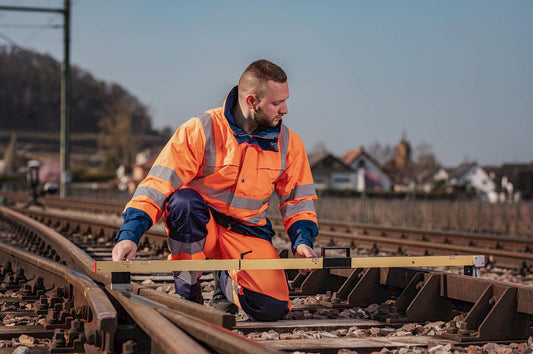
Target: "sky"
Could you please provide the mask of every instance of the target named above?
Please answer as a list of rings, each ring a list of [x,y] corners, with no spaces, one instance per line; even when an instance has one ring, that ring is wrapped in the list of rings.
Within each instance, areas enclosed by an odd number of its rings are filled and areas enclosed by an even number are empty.
[[[334,155],[342,156],[346,151],[375,143],[395,145],[404,134],[414,149],[422,143],[429,144],[439,161],[448,168],[465,161],[496,165],[504,163],[533,162],[533,1],[529,0],[393,0],[345,1],[283,0],[256,1],[104,0],[72,0],[71,63],[89,72],[98,79],[120,84],[151,109],[153,127],[175,129],[188,119],[208,109],[220,106],[248,64],[257,59],[269,59],[283,68],[288,76],[290,95],[284,123],[301,137],[309,153],[321,145]],[[62,24],[62,16],[53,14],[0,11],[0,44],[15,43],[62,60],[62,29],[48,27]],[[62,0],[0,0],[0,5],[60,8],[64,5]]]

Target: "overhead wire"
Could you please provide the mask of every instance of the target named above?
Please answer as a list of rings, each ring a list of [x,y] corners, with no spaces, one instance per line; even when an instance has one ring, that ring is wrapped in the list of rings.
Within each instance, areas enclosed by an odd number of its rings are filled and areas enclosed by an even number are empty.
[[[22,49],[16,42],[6,35],[0,32],[0,38],[2,38],[12,46],[18,48],[18,49]]]
[[[55,29],[60,28],[63,26],[59,24],[50,24],[52,25],[42,24],[39,25],[35,24],[1,24],[0,22],[0,28],[50,28]]]
[[[39,29],[35,31],[26,38],[23,43],[26,45],[32,40],[46,28],[39,28]],[[52,21],[56,20],[56,18],[57,14],[54,14],[50,16],[47,23],[42,26],[48,26],[52,25]],[[63,26],[61,25],[57,25],[61,27]],[[53,24],[56,25],[58,24]]]
[[[37,28],[37,30],[31,33],[22,43],[26,45],[44,30],[47,29],[59,29],[63,27],[63,24],[53,23],[52,22],[57,19],[57,14],[52,14],[48,19],[48,21],[44,24],[37,25],[25,24],[0,24],[0,27],[7,28]],[[20,47],[11,39],[7,36],[2,34],[2,38],[11,44],[15,46]],[[71,3],[71,8],[78,4],[82,0],[73,0]]]

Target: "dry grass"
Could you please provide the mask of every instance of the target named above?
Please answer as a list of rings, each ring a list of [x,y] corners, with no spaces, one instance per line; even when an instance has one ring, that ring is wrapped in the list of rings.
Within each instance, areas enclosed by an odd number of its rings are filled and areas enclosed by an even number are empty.
[[[497,203],[493,204],[474,200],[439,200],[417,199],[412,196],[401,199],[388,199],[357,197],[349,198],[321,196],[314,204],[320,220],[332,220],[365,223],[387,226],[407,227],[433,229],[526,236],[533,236],[533,201],[523,201],[516,203]],[[129,200],[130,196],[124,193],[108,195],[101,189],[98,195],[93,191],[87,191],[88,195],[77,193],[77,197],[98,197],[102,199]],[[279,216],[278,206],[278,198],[272,197],[269,212],[270,216]]]
[[[460,231],[505,234],[524,236],[533,236],[533,201],[524,201],[516,203],[499,203],[493,204],[479,201],[465,200],[446,201],[442,200],[421,200],[407,197],[401,200],[359,198],[345,198],[321,197],[314,204],[320,219],[347,221],[374,224],[386,226],[408,227]]]

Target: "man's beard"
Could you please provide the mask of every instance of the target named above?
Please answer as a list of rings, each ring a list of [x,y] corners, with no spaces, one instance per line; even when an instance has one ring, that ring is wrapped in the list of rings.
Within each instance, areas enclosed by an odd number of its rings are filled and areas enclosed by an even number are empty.
[[[255,122],[261,127],[269,128],[277,126],[279,124],[279,120],[278,122],[274,121],[274,118],[270,119],[268,118],[260,107],[255,108]]]

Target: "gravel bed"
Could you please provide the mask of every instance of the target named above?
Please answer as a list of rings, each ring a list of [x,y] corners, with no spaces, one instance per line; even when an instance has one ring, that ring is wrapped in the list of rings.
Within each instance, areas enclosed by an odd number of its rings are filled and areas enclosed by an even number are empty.
[[[5,292],[0,293],[0,327],[31,326],[42,325],[46,322],[46,314],[34,316],[14,316],[10,314],[4,315],[5,312],[28,311],[33,310],[35,301],[25,301],[21,300],[15,301],[8,301],[6,300],[18,299],[19,291],[6,290]],[[0,340],[0,350],[13,351],[13,353],[29,353],[30,348],[48,348],[51,339],[33,337],[25,334],[22,334],[16,338],[13,338],[9,340]]]

